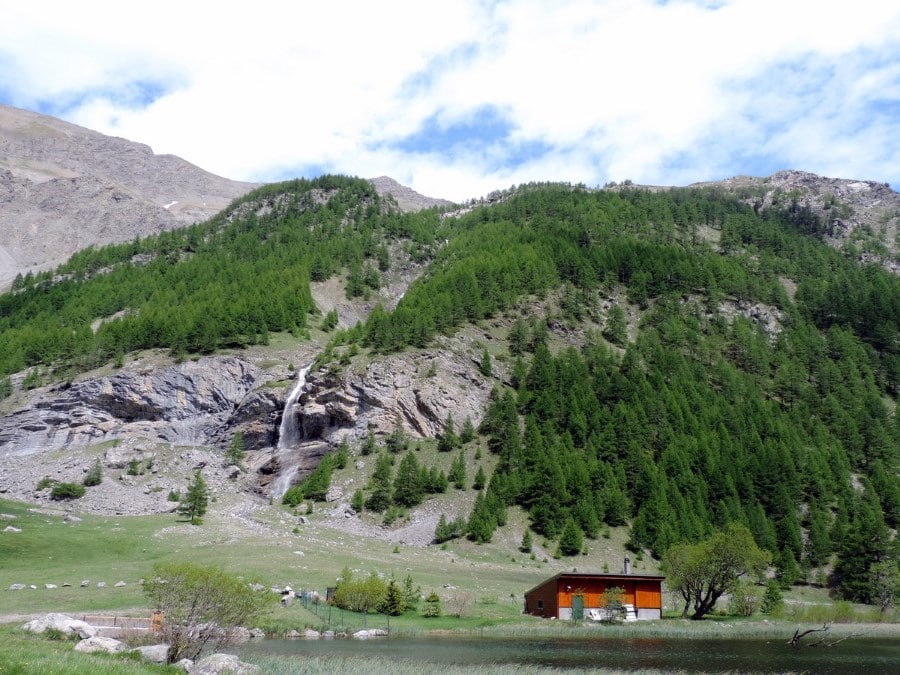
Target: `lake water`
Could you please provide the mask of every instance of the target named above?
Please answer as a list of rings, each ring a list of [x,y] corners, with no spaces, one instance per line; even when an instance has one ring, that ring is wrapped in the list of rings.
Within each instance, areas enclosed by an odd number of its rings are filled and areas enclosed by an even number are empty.
[[[715,673],[735,672],[778,673],[792,672],[877,675],[900,672],[900,641],[889,638],[851,638],[831,647],[789,647],[785,640],[762,639],[586,638],[540,638],[448,637],[408,638],[398,637],[364,640],[267,640],[243,646],[240,653],[302,658],[317,657],[376,657],[392,660],[414,661],[422,664],[423,672],[436,670],[443,666],[484,666],[494,664],[526,664],[557,668],[673,671]]]

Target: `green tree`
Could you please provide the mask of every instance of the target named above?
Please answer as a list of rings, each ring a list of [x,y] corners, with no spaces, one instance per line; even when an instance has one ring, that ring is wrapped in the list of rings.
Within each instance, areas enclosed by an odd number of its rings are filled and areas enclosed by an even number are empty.
[[[268,604],[269,594],[252,590],[246,581],[214,567],[197,566],[189,563],[168,562],[156,564],[143,587],[143,591],[153,607],[164,614],[162,639],[168,646],[167,663],[175,663],[183,658],[195,658],[205,649],[211,649],[230,640],[235,627],[247,625],[264,611]]]
[[[479,491],[483,489],[486,481],[486,477],[482,466],[479,466],[473,481],[472,489]]]
[[[746,575],[761,575],[770,562],[771,553],[758,548],[750,532],[745,526],[733,523],[697,544],[677,544],[669,548],[663,556],[661,566],[667,577],[667,585],[681,594],[685,602],[682,615],[687,617],[689,610],[694,609],[690,619],[700,620],[712,610],[721,595],[733,588],[738,579]]]
[[[421,594],[421,587],[414,584],[411,575],[407,574],[404,580],[403,592],[404,600],[407,611],[416,611],[417,609]]]
[[[83,485],[87,487],[92,487],[98,485],[102,482],[103,476],[102,465],[98,457],[86,475],[83,481]]]
[[[408,452],[400,462],[393,486],[393,500],[396,505],[409,507],[417,505],[421,502],[425,495],[424,483],[419,465],[413,452]]]
[[[386,453],[382,453],[377,457],[374,471],[370,481],[371,492],[364,505],[368,510],[381,513],[391,504],[393,483],[392,478],[392,467],[393,459],[391,455]]]
[[[606,325],[603,332],[603,336],[612,343],[623,347],[627,341],[627,325],[625,313],[618,304],[613,304],[608,313]]]
[[[482,355],[481,359],[479,363],[479,372],[485,377],[491,377],[493,373],[492,372],[492,360],[489,351],[485,348]]]
[[[763,614],[772,615],[777,615],[783,605],[783,599],[780,586],[776,580],[771,580],[767,583],[765,592],[760,605],[760,610]]]
[[[351,508],[358,513],[362,511],[364,507],[365,503],[365,499],[362,490],[358,489],[354,492],[350,502]]]
[[[468,415],[465,420],[459,436],[459,440],[462,444],[466,444],[475,439],[475,429],[471,419]]]
[[[448,475],[448,479],[457,489],[464,490],[466,487],[466,466],[465,462],[464,451],[460,449],[460,452],[451,464],[450,470]]]
[[[202,522],[202,518],[207,511],[209,499],[209,490],[205,481],[199,469],[194,473],[194,479],[189,485],[179,504],[176,508],[176,512],[181,516],[187,519],[192,525],[198,525]]]
[[[433,590],[425,599],[423,610],[423,616],[427,618],[433,618],[440,617],[441,613],[441,602],[439,597]]]
[[[240,466],[245,456],[245,444],[242,432],[238,429],[235,433],[226,452],[226,459],[229,464]]]
[[[569,517],[561,534],[558,547],[558,554],[565,556],[573,556],[581,553],[583,545],[583,534],[581,529],[572,517]]]
[[[444,423],[443,431],[438,440],[438,452],[449,452],[459,446],[459,439],[455,431],[455,427],[452,413],[448,413],[447,417]]]
[[[405,597],[403,591],[397,584],[393,578],[388,583],[383,601],[379,608],[379,611],[390,616],[398,616],[402,614],[406,611],[406,606]]]
[[[522,538],[519,550],[524,553],[532,553],[532,538],[530,530],[526,527],[525,531]]]

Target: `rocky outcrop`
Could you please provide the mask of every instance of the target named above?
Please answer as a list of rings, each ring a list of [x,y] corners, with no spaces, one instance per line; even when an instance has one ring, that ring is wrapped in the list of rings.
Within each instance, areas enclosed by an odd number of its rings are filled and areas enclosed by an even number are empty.
[[[492,382],[479,374],[474,359],[464,351],[439,349],[425,353],[407,353],[386,356],[367,364],[364,370],[351,369],[336,373],[327,369],[308,373],[306,390],[291,413],[296,415],[305,441],[326,441],[335,445],[345,439],[359,441],[371,430],[380,435],[387,435],[399,426],[414,438],[435,437],[441,433],[448,413],[459,427],[468,417],[477,427],[492,387]]]
[[[77,447],[112,439],[140,437],[152,442],[192,445],[211,445],[217,434],[239,407],[254,385],[260,371],[246,361],[232,357],[209,357],[147,372],[122,371],[110,376],[91,377],[72,383],[51,387],[39,393],[28,406],[0,418],[0,456],[23,455],[66,447]]]

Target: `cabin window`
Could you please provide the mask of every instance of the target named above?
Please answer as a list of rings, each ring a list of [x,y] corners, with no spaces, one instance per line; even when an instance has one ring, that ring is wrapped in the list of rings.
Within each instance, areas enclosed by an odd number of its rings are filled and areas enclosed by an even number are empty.
[[[543,600],[539,600],[541,599],[537,600],[537,609],[543,609]]]

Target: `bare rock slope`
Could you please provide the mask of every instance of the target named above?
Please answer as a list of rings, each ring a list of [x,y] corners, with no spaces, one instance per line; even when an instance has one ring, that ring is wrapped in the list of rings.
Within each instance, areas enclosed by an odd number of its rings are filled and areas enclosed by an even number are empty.
[[[212,216],[256,185],[229,180],[209,173],[173,155],[157,155],[146,145],[108,136],[44,115],[0,105],[0,288],[7,287],[17,274],[46,269],[63,262],[73,253],[88,246],[125,241],[196,222]]]

